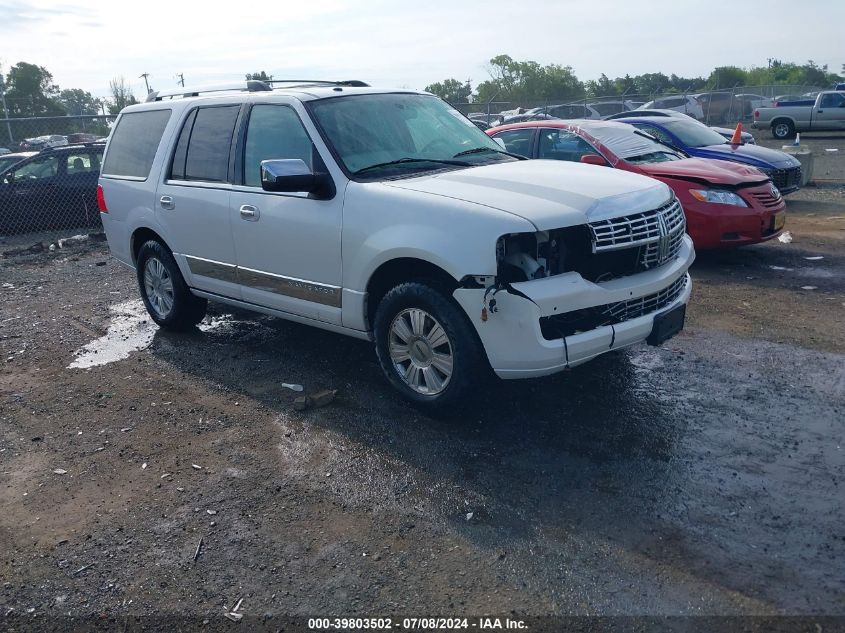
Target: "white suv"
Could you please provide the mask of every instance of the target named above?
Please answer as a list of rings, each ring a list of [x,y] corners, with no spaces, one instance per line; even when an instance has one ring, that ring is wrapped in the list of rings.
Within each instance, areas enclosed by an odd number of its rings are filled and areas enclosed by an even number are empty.
[[[261,81],[239,86],[156,96],[122,111],[106,148],[98,196],[104,228],[114,257],[136,269],[141,296],[151,316],[162,328],[185,329],[201,321],[210,299],[373,341],[387,379],[411,401],[431,409],[452,404],[491,369],[502,379],[549,375],[584,362],[600,354],[646,340],[656,345],[681,330],[691,287],[687,270],[695,257],[679,205],[667,185],[641,176],[587,164],[525,160],[508,152],[447,103],[425,92],[376,90],[358,82],[310,82],[273,88]]]

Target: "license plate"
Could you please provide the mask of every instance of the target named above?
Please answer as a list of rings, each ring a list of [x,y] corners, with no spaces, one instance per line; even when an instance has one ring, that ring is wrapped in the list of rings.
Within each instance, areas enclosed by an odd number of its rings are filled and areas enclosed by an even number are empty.
[[[659,314],[655,316],[652,330],[646,341],[649,345],[657,346],[673,337],[683,329],[685,318],[686,304],[681,305],[665,312]]]
[[[777,232],[778,231],[784,228],[785,224],[786,216],[785,212],[780,212],[775,214],[773,218],[773,231]]]

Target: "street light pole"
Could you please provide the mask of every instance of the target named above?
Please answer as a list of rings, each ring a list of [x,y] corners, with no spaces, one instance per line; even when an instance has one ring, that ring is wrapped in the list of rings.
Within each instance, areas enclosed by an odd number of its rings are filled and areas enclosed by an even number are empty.
[[[147,94],[150,94],[150,90],[148,81],[149,73],[145,72],[138,77],[140,78],[144,78],[147,91]]]

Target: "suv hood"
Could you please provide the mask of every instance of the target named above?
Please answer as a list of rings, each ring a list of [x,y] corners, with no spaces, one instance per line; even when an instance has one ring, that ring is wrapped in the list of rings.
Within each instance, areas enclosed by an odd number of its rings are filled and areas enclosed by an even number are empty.
[[[735,162],[697,158],[689,158],[680,160],[637,165],[638,168],[651,177],[659,178],[663,177],[690,180],[703,181],[714,184],[735,186],[747,183],[760,183],[768,180],[768,176],[763,173],[756,168]]]
[[[645,211],[662,206],[673,195],[666,185],[656,180],[629,172],[589,165],[550,160],[526,160],[487,165],[386,182],[385,186],[436,195],[482,205],[518,216],[532,223],[539,230],[547,230]]]
[[[726,143],[722,145],[703,146],[689,151],[696,156],[702,158],[714,158],[739,162],[766,169],[777,168],[790,168],[800,164],[798,160],[781,151],[755,145],[733,145]]]

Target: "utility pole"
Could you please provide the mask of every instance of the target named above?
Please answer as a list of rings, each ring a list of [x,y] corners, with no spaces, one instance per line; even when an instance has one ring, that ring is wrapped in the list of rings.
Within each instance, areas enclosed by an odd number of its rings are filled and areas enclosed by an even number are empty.
[[[9,119],[9,117],[5,99],[5,88],[4,79],[2,73],[0,73],[0,101],[2,101],[2,105],[4,114],[4,118],[6,119],[6,124],[9,141],[10,145],[14,143]]]
[[[179,82],[184,89],[185,84],[184,79],[184,74],[182,73],[177,73],[176,76],[179,77]]]
[[[144,78],[147,91],[147,95],[148,94],[150,93],[150,89],[148,81],[149,73],[145,72],[138,77],[140,78]]]

